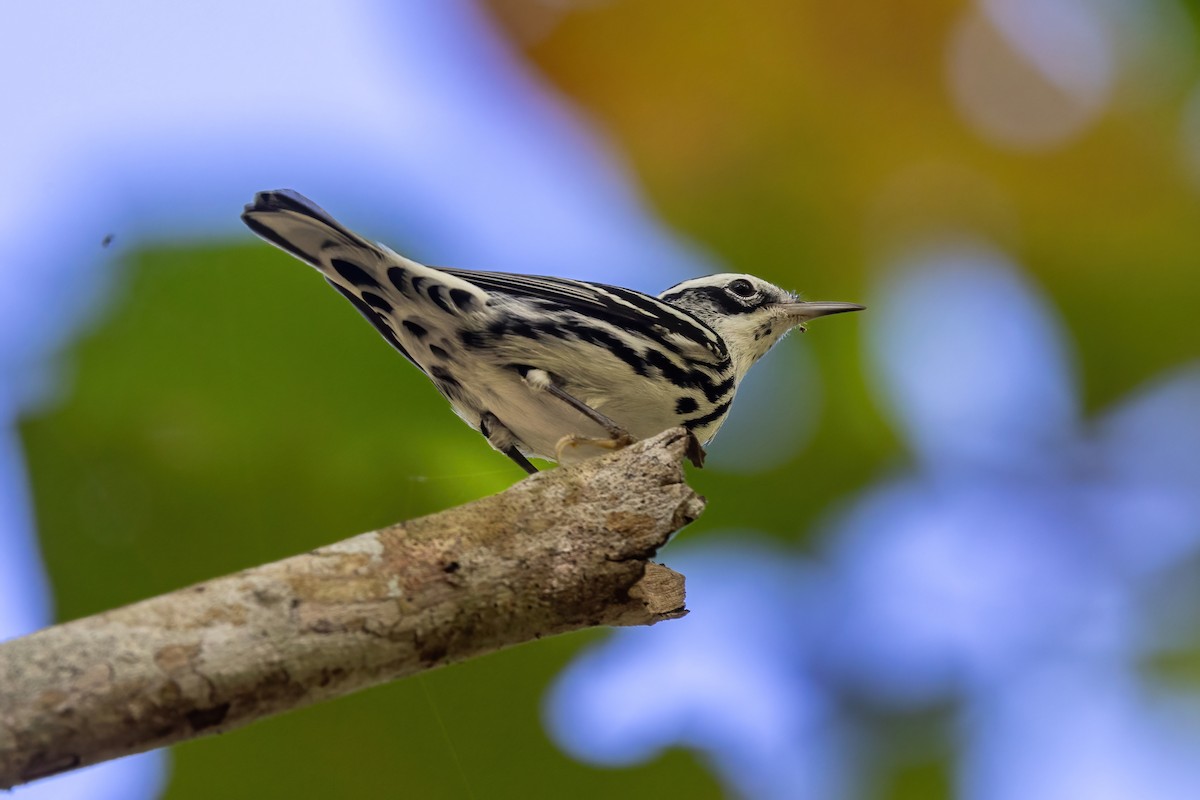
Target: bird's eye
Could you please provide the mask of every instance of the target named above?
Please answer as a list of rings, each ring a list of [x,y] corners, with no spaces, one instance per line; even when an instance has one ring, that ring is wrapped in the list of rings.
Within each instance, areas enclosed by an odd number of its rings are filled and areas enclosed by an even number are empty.
[[[735,295],[744,298],[748,298],[752,297],[756,294],[756,290],[752,283],[745,279],[737,279],[727,284],[727,290]]]

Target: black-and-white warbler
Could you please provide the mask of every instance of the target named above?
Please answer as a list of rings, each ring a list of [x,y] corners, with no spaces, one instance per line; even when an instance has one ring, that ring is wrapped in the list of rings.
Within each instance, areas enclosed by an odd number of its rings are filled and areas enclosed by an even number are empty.
[[[241,217],[257,235],[314,267],[367,318],[391,345],[426,374],[463,420],[527,472],[536,472],[526,457],[565,461],[588,455],[591,448],[616,448],[680,424],[707,445],[727,417],[738,385],[752,365],[789,331],[816,317],[863,309],[857,304],[805,301],[750,274],[722,274],[684,281],[655,298],[629,289],[569,279],[427,267],[353,234],[305,197],[289,190],[260,192]]]

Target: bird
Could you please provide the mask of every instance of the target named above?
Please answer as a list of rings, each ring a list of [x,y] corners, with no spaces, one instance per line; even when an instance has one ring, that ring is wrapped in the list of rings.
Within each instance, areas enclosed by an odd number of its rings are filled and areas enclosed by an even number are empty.
[[[857,303],[808,301],[750,274],[718,274],[681,281],[656,297],[620,287],[574,279],[426,266],[350,231],[312,201],[290,189],[258,192],[240,217],[254,234],[320,271],[328,283],[360,312],[393,348],[425,374],[462,420],[529,474],[538,472],[530,457],[567,464],[621,447],[680,425],[690,433],[689,458],[700,467],[705,449],[727,418],[737,390],[750,368],[788,333],[819,317],[865,309]]]

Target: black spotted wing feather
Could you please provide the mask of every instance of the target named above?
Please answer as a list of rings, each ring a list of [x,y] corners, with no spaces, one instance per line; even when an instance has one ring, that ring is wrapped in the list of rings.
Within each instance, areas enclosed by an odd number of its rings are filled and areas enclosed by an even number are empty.
[[[504,295],[540,306],[552,314],[566,310],[575,312],[586,318],[604,321],[619,329],[633,333],[676,354],[685,349],[698,348],[708,352],[711,358],[722,360],[727,357],[724,343],[711,329],[689,314],[656,298],[625,288],[590,282],[552,277],[440,268],[443,272],[469,282],[493,295]],[[620,343],[597,342],[604,345]]]

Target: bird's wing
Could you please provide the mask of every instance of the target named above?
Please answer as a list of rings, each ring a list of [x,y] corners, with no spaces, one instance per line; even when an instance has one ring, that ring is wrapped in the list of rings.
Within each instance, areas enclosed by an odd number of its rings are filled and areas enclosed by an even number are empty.
[[[428,372],[424,354],[433,338],[515,332],[519,336],[531,323],[531,314],[543,313],[532,321],[548,325],[571,325],[570,335],[615,347],[629,346],[588,325],[598,320],[649,342],[687,361],[725,361],[728,356],[724,343],[712,329],[687,312],[651,296],[615,286],[560,278],[428,267],[368,241],[349,230],[307,198],[290,190],[260,192],[241,217],[257,235],[321,271],[331,285],[350,301],[396,349],[418,367]],[[519,303],[523,314],[511,313]]]
[[[542,276],[439,268],[444,272],[485,290],[495,301],[504,296],[519,299],[545,311],[548,319],[553,319],[554,312],[571,311],[585,318],[602,320],[618,328],[644,337],[676,353],[698,347],[719,358],[726,356],[724,343],[711,328],[687,312],[651,296],[620,287],[585,281]]]

